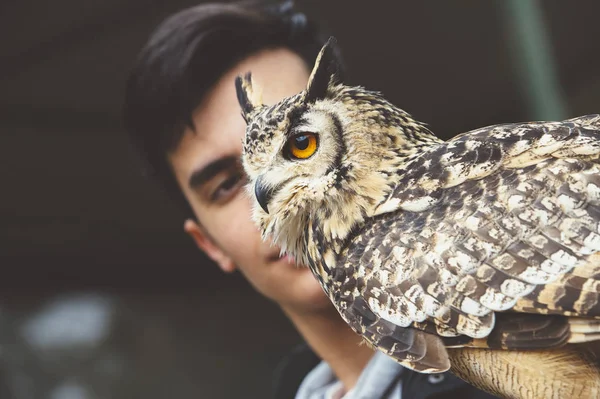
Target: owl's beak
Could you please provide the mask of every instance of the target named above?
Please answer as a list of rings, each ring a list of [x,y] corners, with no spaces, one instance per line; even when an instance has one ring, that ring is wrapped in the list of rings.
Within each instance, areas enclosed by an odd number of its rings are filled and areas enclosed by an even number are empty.
[[[257,200],[262,209],[268,214],[269,213],[268,208],[268,204],[274,192],[273,190],[264,183],[261,176],[255,181],[255,187],[254,191]]]

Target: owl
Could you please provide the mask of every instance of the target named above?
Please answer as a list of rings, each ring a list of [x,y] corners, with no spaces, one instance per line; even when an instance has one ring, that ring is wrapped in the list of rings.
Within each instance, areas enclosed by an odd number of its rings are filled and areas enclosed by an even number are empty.
[[[270,239],[299,264],[308,266],[345,322],[372,347],[383,352],[406,367],[422,373],[453,372],[474,385],[503,397],[600,397],[600,376],[598,365],[586,350],[600,335],[600,115],[590,115],[559,122],[506,123],[472,130],[445,141],[438,138],[427,126],[385,99],[382,93],[343,84],[337,71],[335,38],[330,38],[318,55],[305,90],[268,107],[260,102],[258,88],[253,86],[251,72],[237,77],[235,85],[246,127],[241,163],[248,176],[248,191],[254,202],[252,217],[265,240]]]

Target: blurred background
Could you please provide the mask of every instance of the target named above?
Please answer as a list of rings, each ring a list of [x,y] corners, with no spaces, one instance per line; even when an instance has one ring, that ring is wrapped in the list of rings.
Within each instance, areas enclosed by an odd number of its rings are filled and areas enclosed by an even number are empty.
[[[264,398],[270,389],[273,367],[301,339],[276,307],[255,293],[240,276],[223,276],[184,235],[179,214],[158,187],[143,179],[121,125],[120,113],[126,75],[138,52],[155,26],[171,13],[200,2],[196,1],[104,0],[25,0],[0,2],[0,399],[160,398]],[[496,123],[546,119],[559,119],[600,112],[600,3],[595,0],[572,2],[558,0],[432,1],[297,0],[297,7],[326,26],[338,39],[348,65],[348,82],[384,92],[387,98],[429,125],[440,137],[449,138],[464,131]]]

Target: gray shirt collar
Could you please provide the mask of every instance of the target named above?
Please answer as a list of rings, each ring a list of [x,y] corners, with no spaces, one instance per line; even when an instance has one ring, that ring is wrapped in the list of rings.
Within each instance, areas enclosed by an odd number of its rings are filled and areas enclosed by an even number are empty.
[[[381,352],[376,351],[361,374],[354,388],[345,395],[342,399],[371,399],[375,398],[396,399],[401,399],[401,380],[397,377],[403,372],[403,366]],[[329,399],[328,394],[331,390],[340,385],[339,381],[328,364],[322,361],[306,376],[301,384],[297,393],[294,399]]]

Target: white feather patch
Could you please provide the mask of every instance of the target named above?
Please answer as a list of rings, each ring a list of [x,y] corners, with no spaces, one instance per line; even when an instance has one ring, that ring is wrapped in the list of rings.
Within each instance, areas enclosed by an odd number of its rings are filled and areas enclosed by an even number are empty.
[[[461,309],[463,312],[477,316],[483,316],[491,312],[491,309],[481,305],[481,304],[468,297],[464,297],[461,304]]]
[[[548,259],[547,259],[542,262],[540,267],[544,271],[548,273],[554,274],[558,274],[563,273],[571,269],[571,267],[570,266],[566,266]]]
[[[550,259],[565,266],[571,267],[570,268],[575,266],[577,262],[577,258],[567,253],[563,250],[559,250],[551,255]]]
[[[592,232],[591,233],[587,235],[583,242],[585,246],[593,250],[598,251],[600,250],[600,237],[597,233]]]
[[[505,295],[515,298],[524,296],[530,293],[535,289],[535,285],[530,284],[526,284],[520,281],[513,279],[507,279],[502,283],[501,288],[501,292]]]
[[[501,293],[497,292],[491,288],[488,288],[484,294],[480,299],[480,303],[485,306],[495,311],[502,311],[507,310],[513,307],[516,303],[517,299],[509,297]]]
[[[409,200],[405,201],[400,204],[401,209],[407,211],[416,212],[420,212],[424,211],[428,209],[437,202],[437,199],[429,196],[421,197],[413,200]]]
[[[406,327],[410,326],[413,321],[408,317],[398,312],[386,307],[382,307],[379,302],[373,298],[369,298],[368,303],[372,311],[376,314],[383,319],[401,327]]]
[[[531,284],[545,284],[554,281],[559,277],[557,275],[549,274],[542,270],[537,268],[538,267],[528,266],[523,272],[519,274],[519,278]]]
[[[469,336],[473,338],[483,338],[487,336],[491,332],[493,328],[493,322],[491,326],[484,326],[480,324],[477,321],[459,314],[458,320],[457,327],[458,332]]]
[[[386,213],[393,212],[399,209],[400,201],[398,198],[392,198],[388,200],[379,205],[376,209],[374,213],[374,217],[375,216]]]

